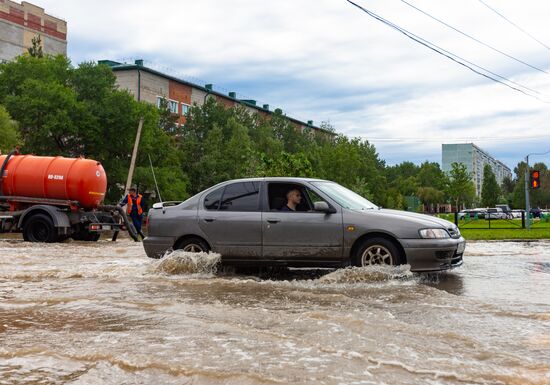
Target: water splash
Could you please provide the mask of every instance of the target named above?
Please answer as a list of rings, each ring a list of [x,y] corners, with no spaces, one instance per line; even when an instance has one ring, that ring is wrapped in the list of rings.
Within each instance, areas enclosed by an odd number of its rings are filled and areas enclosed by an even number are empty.
[[[362,267],[351,267],[340,269],[323,276],[318,279],[319,282],[328,283],[346,283],[348,284],[387,281],[392,280],[408,280],[413,278],[414,276],[410,269],[410,265],[389,266],[383,265],[372,265],[374,266]]]
[[[180,250],[175,250],[166,253],[162,259],[154,266],[153,271],[156,273],[161,273],[171,275],[194,274],[208,274],[212,275],[216,274],[218,265],[221,260],[221,255],[216,253],[193,253]]]

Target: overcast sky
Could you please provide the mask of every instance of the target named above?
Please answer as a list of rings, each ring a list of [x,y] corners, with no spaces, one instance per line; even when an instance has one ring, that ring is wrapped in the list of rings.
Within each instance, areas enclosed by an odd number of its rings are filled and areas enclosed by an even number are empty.
[[[33,0],[48,12],[68,21],[68,54],[75,64],[87,60],[109,59],[130,62],[137,58],[144,59],[146,65],[199,84],[211,83],[220,92],[236,91],[238,97],[254,99],[302,120],[329,121],[339,133],[365,138],[374,143],[382,159],[390,165],[408,160],[418,163],[427,160],[441,162],[441,143],[473,142],[513,168],[527,153],[550,151],[550,105],[486,79],[414,42],[342,0],[193,0],[147,1],[143,0],[93,1]],[[398,0],[355,0],[361,5],[396,24],[433,43],[497,74],[538,92],[537,96],[550,102],[550,50],[520,32],[486,7],[478,0],[407,0],[408,2],[468,34],[540,70],[534,69],[487,48],[440,24]],[[550,47],[550,1],[483,0],[546,45]],[[550,155],[532,159],[550,163]]]

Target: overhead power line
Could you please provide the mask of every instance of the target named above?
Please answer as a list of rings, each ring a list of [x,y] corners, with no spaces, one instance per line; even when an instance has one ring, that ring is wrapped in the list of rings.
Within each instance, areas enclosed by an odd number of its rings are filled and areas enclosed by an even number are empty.
[[[415,138],[411,137],[376,137],[361,135],[358,137],[367,139],[370,142],[379,142],[390,143],[394,142],[399,143],[405,142],[414,143],[421,143],[432,142],[437,143],[448,142],[473,142],[496,141],[509,141],[514,140],[514,141],[537,140],[550,138],[550,134],[546,135],[542,134],[541,135],[527,136],[512,136],[490,137],[470,137],[454,138],[446,136],[447,137],[419,137]]]
[[[550,50],[550,47],[538,39],[521,27],[515,23],[513,22],[501,13],[491,6],[482,0],[478,0],[479,2],[496,14],[520,31],[538,43],[545,48],[549,50]]]
[[[361,10],[373,18],[396,30],[412,40],[447,58],[481,76],[498,83],[518,92],[536,99],[546,104],[550,104],[550,102],[532,94],[533,93],[537,94],[537,91],[513,81],[465,59],[432,43],[409,31],[395,24],[367,9],[350,0],[344,0]]]
[[[436,17],[421,9],[410,3],[405,0],[399,0],[403,3],[419,12],[432,19],[466,37],[500,54],[526,66],[543,73],[550,75],[550,73],[545,70],[538,67],[530,64],[496,48],[466,33],[455,27]]]

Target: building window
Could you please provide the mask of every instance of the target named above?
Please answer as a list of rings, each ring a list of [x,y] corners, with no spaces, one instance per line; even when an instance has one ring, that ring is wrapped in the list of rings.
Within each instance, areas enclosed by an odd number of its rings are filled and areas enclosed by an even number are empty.
[[[158,96],[157,97],[157,108],[159,108],[160,109],[163,102],[167,101],[166,100],[165,98]]]
[[[159,96],[157,96],[157,108],[161,108],[163,104],[165,104],[167,109],[172,113],[174,114],[178,114],[178,101],[168,100],[166,98]]]
[[[188,115],[190,109],[190,105],[183,103],[182,104],[182,115],[186,116],[187,115]]]
[[[178,102],[176,101],[169,100],[168,103],[168,108],[172,114],[178,114]]]

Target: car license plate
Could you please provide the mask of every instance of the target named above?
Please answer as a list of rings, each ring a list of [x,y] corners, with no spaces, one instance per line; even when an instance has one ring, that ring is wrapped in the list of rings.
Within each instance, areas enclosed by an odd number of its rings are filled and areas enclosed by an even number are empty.
[[[464,252],[465,248],[465,242],[461,242],[458,246],[457,250],[457,254],[460,254]]]
[[[109,225],[103,225],[102,228],[104,230],[111,230],[111,226]]]

